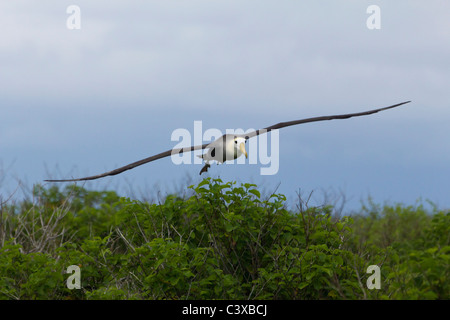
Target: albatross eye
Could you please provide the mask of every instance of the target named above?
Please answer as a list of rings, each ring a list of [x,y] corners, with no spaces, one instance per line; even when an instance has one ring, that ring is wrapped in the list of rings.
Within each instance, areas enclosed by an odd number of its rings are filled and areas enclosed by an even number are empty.
[[[238,143],[235,139],[235,144],[237,144]]]

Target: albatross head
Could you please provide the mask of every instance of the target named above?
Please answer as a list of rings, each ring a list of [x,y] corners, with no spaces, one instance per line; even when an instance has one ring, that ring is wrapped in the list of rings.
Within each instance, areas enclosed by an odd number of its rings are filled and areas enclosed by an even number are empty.
[[[236,158],[240,157],[243,153],[247,159],[248,155],[245,148],[246,139],[242,137],[237,137],[233,139],[234,151],[235,156],[236,154]]]

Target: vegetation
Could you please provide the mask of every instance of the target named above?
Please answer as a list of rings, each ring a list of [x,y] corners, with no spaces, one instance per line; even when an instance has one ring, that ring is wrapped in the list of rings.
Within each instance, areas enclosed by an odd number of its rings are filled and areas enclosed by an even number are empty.
[[[94,192],[72,185],[65,188],[36,186],[33,192],[33,201],[26,200],[19,203],[2,203],[0,209],[0,299],[449,299],[450,213],[435,209],[430,214],[421,207],[389,206],[380,207],[374,204],[364,207],[359,215],[335,217],[331,206],[310,207],[301,198],[296,211],[285,209],[285,196],[274,193],[264,200],[255,185],[234,183],[208,178],[191,188],[194,194],[189,197],[168,196],[162,203],[147,203],[120,197],[114,192]],[[81,289],[68,289],[67,282],[71,274],[66,272],[70,265],[79,266],[81,275]],[[370,265],[380,266],[381,289],[368,289],[367,282],[372,275],[366,271]]]

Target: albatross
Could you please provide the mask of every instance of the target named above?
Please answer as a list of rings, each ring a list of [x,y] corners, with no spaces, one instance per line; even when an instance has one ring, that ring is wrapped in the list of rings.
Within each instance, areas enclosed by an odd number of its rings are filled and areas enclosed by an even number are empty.
[[[278,123],[274,125],[248,133],[242,134],[225,134],[212,142],[188,147],[171,149],[166,151],[149,157],[101,174],[81,178],[63,179],[57,180],[53,179],[43,180],[47,182],[70,182],[92,180],[115,175],[153,161],[176,154],[198,150],[208,149],[207,152],[199,156],[205,161],[205,166],[201,169],[200,174],[207,172],[210,167],[210,162],[216,160],[219,164],[229,160],[233,160],[243,155],[248,156],[245,147],[246,141],[251,138],[274,130],[296,125],[313,122],[338,119],[346,119],[354,117],[370,115],[382,111],[394,108],[405,104],[412,101],[406,101],[386,107],[362,112],[338,115],[322,116]]]

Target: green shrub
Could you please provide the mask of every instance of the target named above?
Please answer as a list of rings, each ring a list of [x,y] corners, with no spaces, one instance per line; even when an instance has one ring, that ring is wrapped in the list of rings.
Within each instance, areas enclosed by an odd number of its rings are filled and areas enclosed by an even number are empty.
[[[3,205],[0,209],[0,299],[449,299],[449,239],[450,213],[436,212],[430,214],[422,207],[388,206],[380,207],[372,203],[370,207],[363,207],[361,214],[337,218],[331,216],[332,207],[302,207],[296,212],[285,209],[286,199],[282,194],[272,194],[264,199],[254,184],[240,184],[208,178],[191,188],[193,195],[185,199],[172,194],[161,203],[149,203],[119,197],[116,193],[91,191],[75,186],[68,186],[64,189],[36,187],[33,192],[35,200]],[[81,274],[81,289],[68,289],[66,282],[70,275],[65,272],[70,265],[80,266]],[[370,274],[366,272],[369,265],[378,265],[381,270],[381,289],[368,289],[366,283]]]

